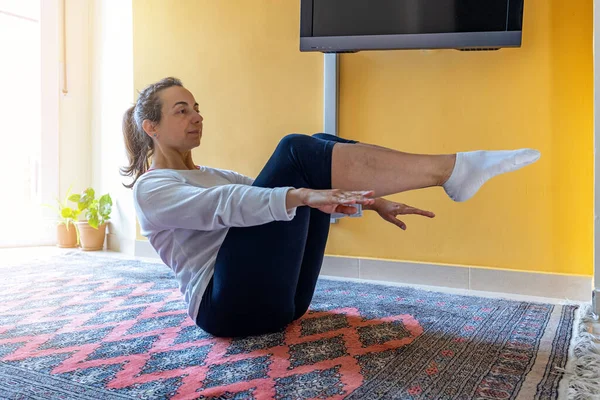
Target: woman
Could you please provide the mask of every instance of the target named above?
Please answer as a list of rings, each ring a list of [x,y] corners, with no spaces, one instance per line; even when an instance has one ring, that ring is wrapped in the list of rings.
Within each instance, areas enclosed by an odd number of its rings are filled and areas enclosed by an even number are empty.
[[[383,199],[385,195],[440,185],[454,201],[464,201],[472,197],[485,182],[496,175],[516,170],[536,161],[541,155],[534,150],[468,152],[449,155],[414,155],[327,135],[288,135],[283,138],[262,171],[255,180],[232,171],[197,166],[192,159],[192,149],[201,145],[203,119],[193,96],[176,78],[166,78],[143,89],[136,103],[124,115],[123,128],[130,164],[121,174],[133,177],[132,187],[142,234],[147,237],[162,259],[174,272],[188,308],[188,313],[198,326],[216,336],[248,336],[278,331],[307,311],[312,298],[324,255],[331,213],[354,214],[358,207],[376,211],[382,218],[406,230],[406,225],[395,217],[400,214],[416,214],[432,218],[433,213]]]

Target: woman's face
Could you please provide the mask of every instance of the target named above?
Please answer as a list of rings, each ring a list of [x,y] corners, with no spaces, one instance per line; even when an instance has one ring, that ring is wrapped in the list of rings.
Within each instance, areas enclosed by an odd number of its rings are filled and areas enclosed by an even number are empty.
[[[192,94],[187,89],[178,86],[174,86],[161,91],[159,95],[162,101],[161,120],[159,124],[153,124],[154,132],[149,132],[158,142],[162,146],[166,146],[181,152],[185,152],[199,146],[201,141],[203,125],[203,118],[200,114],[197,104]]]

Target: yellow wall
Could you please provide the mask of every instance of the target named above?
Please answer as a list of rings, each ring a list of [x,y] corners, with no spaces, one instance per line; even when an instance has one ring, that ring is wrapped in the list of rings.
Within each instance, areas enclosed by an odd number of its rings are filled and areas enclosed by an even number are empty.
[[[290,132],[319,132],[322,128],[322,89],[323,59],[321,54],[301,54],[298,50],[299,4],[295,1],[281,1],[257,0],[231,3],[206,0],[133,0],[134,30],[134,87],[139,91],[146,85],[167,76],[177,76],[194,95],[204,118],[202,146],[194,152],[194,160],[198,163],[219,168],[232,169],[250,176],[256,176],[276,146],[281,137]]]
[[[480,266],[521,270],[592,275],[592,89],[592,0],[579,0],[571,2],[531,0],[526,2],[523,47],[492,52],[424,51],[365,52],[341,56],[340,135],[409,152],[444,153],[475,149],[538,148],[544,156],[535,166],[491,181],[472,201],[460,204],[449,201],[440,188],[396,195],[393,199],[437,212],[436,220],[406,217],[409,228],[406,233],[372,215],[359,220],[347,219],[332,227],[327,254]],[[298,52],[299,10],[298,1],[226,3],[203,0],[168,2],[161,0],[133,0],[135,89],[168,75],[179,76],[195,95],[206,119],[203,146],[195,152],[196,162],[256,175],[282,135],[292,132],[314,133],[322,129],[322,54]]]
[[[465,150],[534,147],[542,152],[542,158],[535,166],[491,181],[473,200],[463,204],[454,204],[446,200],[441,189],[398,195],[395,199],[434,210],[438,219],[430,222],[409,217],[409,231],[403,233],[372,218],[362,221],[346,221],[344,228],[333,230],[329,251],[338,254],[488,266],[524,270],[585,274],[592,274],[592,193],[593,139],[592,0],[579,0],[571,2],[531,0],[525,4],[523,48],[484,53],[449,51],[381,52],[344,55],[341,61],[341,135],[412,152],[441,153]]]

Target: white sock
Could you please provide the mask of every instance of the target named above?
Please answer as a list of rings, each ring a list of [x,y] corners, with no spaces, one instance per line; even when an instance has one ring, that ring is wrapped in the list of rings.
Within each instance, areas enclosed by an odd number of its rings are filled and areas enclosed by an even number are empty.
[[[462,202],[467,200],[474,196],[484,183],[495,176],[505,173],[515,171],[536,161],[540,158],[540,152],[532,149],[522,149],[510,151],[478,151],[457,153],[456,162],[452,173],[450,177],[443,187],[450,198],[458,202]]]

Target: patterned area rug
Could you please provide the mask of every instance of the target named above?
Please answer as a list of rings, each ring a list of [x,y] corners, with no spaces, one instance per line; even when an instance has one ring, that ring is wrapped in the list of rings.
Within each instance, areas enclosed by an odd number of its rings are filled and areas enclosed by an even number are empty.
[[[565,367],[577,305],[562,306],[452,295],[414,289],[320,279],[310,312],[283,332],[263,336],[232,339],[216,339],[197,328],[187,316],[170,270],[161,264],[109,258],[75,252],[21,265],[3,266],[0,287],[0,398],[17,399],[315,399],[556,399],[562,375],[555,368]]]

